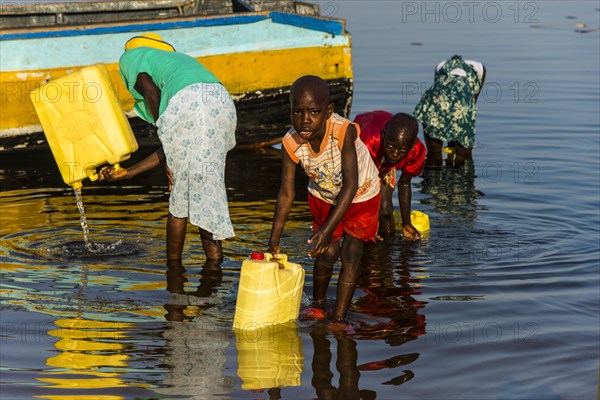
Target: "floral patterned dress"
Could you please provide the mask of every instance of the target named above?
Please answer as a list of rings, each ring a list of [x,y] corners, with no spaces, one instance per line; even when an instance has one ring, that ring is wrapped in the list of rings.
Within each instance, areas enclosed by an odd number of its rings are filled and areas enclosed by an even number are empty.
[[[215,240],[221,240],[234,236],[234,232],[229,213],[224,175],[227,152],[235,146],[235,133],[237,118],[234,103],[224,87],[216,83],[197,83],[181,90],[170,100],[167,108],[156,123],[165,154],[167,164],[173,174],[174,185],[169,200],[169,212],[174,216],[180,218],[189,217],[190,223],[212,233]]]
[[[473,148],[475,136],[475,123],[477,111],[475,99],[481,88],[482,82],[473,68],[463,60],[461,56],[455,55],[443,65],[436,77],[434,83],[423,95],[419,103],[414,110],[414,115],[421,123],[425,133],[429,138],[458,143],[465,148]],[[451,74],[451,70],[458,69],[465,70],[466,76],[459,76]]]

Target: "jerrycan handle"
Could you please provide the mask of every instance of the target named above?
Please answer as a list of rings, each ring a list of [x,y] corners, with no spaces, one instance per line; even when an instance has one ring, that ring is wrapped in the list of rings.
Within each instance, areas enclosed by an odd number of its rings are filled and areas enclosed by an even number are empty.
[[[252,261],[261,261],[265,260],[269,262],[276,262],[279,264],[280,257],[274,257],[269,253],[256,252],[252,252],[250,257]],[[276,283],[276,290],[279,297],[281,296],[280,290],[279,265],[278,268],[274,270],[275,279]],[[281,260],[285,262],[286,258],[284,255]]]
[[[89,175],[90,182],[91,181],[95,181],[99,179],[99,176],[95,169],[94,172],[94,173]],[[112,169],[113,171],[117,171],[121,169],[121,168],[119,163],[116,163],[112,165]]]
[[[256,253],[257,257],[261,257],[256,260],[265,260],[271,262],[277,262],[279,265],[279,269],[286,269],[287,255],[283,254],[280,253],[275,256],[274,256],[270,253]],[[251,253],[254,255],[255,253]]]
[[[280,293],[281,287],[280,280],[280,271],[285,268],[285,262],[287,261],[287,257],[285,255],[281,255],[281,258],[279,254],[275,257],[271,257],[270,253],[269,256],[270,261],[276,262],[279,268],[275,269],[275,273],[276,289],[278,297],[281,297],[281,291]]]
[[[280,287],[280,272],[281,268],[278,268],[275,272],[275,278],[277,286],[277,293],[281,298]],[[275,261],[280,260],[282,261],[281,265],[284,265],[284,269],[288,267],[288,266],[284,264],[287,263],[287,257],[288,256],[284,255],[280,258],[281,259],[277,258],[272,259]],[[303,277],[302,274],[298,273],[297,272],[296,283],[295,287],[299,286],[301,281]]]

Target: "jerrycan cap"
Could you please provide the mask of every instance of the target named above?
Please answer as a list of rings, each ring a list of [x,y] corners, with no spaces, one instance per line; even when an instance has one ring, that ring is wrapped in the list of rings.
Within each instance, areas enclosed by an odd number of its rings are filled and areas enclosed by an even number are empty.
[[[252,252],[251,255],[251,260],[255,261],[264,260],[265,258],[265,257],[264,253],[260,252]]]

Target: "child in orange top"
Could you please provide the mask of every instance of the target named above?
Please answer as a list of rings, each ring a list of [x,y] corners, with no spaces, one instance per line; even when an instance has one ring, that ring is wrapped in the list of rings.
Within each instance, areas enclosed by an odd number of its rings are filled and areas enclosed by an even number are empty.
[[[300,164],[309,177],[309,205],[313,219],[313,234],[308,243],[314,245],[308,256],[316,257],[313,274],[313,300],[316,306],[321,306],[324,302],[334,264],[341,255],[342,264],[338,282],[334,320],[341,321],[346,317],[357,282],[364,241],[375,241],[378,222],[378,213],[380,202],[378,173],[366,147],[359,138],[360,130],[359,126],[333,113],[333,105],[329,100],[329,88],[324,80],[315,76],[305,76],[298,79],[291,88],[290,99],[292,127],[284,137],[282,149],[282,178],[269,243],[269,251],[275,254],[279,252],[279,242],[295,196],[294,184],[296,164]]]
[[[405,239],[418,240],[420,236],[410,219],[412,194],[411,187],[411,179],[422,174],[424,168],[426,152],[425,146],[417,137],[419,128],[417,120],[410,115],[403,113],[393,115],[385,111],[377,110],[357,115],[354,120],[361,128],[361,138],[367,147],[378,169],[381,180],[381,206],[379,216],[379,230],[378,234],[382,237],[395,235],[395,222],[393,212],[392,194],[395,188],[397,171],[402,171],[398,184],[398,197],[402,222],[402,232]]]

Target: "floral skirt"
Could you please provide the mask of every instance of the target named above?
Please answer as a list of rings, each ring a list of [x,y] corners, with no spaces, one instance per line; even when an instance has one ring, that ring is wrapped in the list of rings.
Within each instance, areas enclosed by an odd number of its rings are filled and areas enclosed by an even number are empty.
[[[477,111],[474,94],[464,77],[455,76],[449,79],[435,81],[433,85],[424,93],[414,112],[415,118],[421,122],[425,134],[430,138],[450,142],[457,142],[465,148],[472,148],[475,140],[475,123]]]
[[[160,139],[165,153],[167,165],[173,174],[174,184],[169,201],[169,212],[174,216],[180,218],[188,217],[190,223],[212,233],[215,240],[221,240],[235,235],[230,218],[224,179],[226,154],[235,146],[235,133],[237,118],[235,107],[230,95],[222,85],[198,83],[184,88],[171,98],[167,107],[156,123]]]

